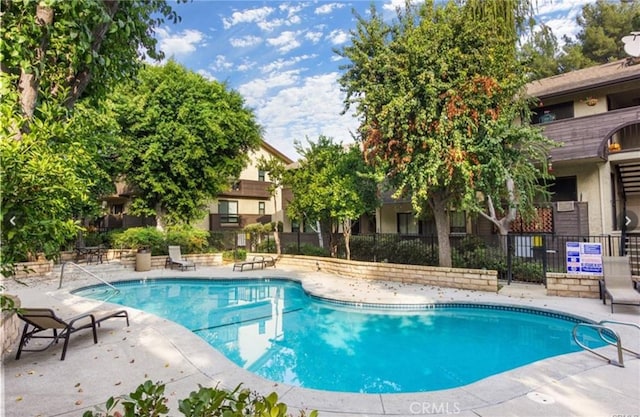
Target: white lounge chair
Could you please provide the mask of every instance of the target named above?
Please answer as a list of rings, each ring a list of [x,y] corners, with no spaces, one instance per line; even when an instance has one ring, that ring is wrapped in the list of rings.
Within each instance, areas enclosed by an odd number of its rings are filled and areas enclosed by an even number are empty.
[[[607,295],[611,300],[611,310],[613,314],[613,304],[630,305],[636,305],[640,306],[640,293],[634,288],[629,260],[626,256],[613,257],[603,256],[603,281],[601,282],[602,296],[603,303],[606,304]]]
[[[191,268],[196,269],[195,263],[189,260],[184,259],[181,254],[181,250],[180,246],[169,246],[168,248],[169,254],[165,266],[170,266],[172,270],[174,265],[179,266],[181,270],[185,270]]]

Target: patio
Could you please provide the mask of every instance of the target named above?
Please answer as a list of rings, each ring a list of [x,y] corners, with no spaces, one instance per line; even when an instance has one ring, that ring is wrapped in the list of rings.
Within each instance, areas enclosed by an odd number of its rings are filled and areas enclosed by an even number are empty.
[[[359,394],[335,393],[298,388],[266,380],[236,366],[198,337],[183,327],[161,318],[128,308],[132,325],[126,328],[121,320],[110,320],[103,323],[98,332],[99,344],[93,345],[90,332],[73,335],[65,362],[59,360],[60,348],[54,347],[39,353],[25,353],[19,361],[14,360],[15,350],[3,360],[3,393],[4,415],[8,417],[75,416],[104,403],[110,396],[127,394],[147,379],[165,382],[171,415],[177,415],[177,401],[197,389],[198,384],[234,388],[239,384],[264,394],[274,391],[290,409],[319,410],[321,416],[398,416],[452,414],[464,416],[551,416],[635,415],[640,405],[640,360],[625,354],[625,368],[614,367],[589,352],[580,352],[547,359],[455,389],[411,394]],[[346,279],[320,272],[308,273],[279,267],[274,269],[241,272],[242,277],[290,277],[301,281],[306,290],[317,295],[352,301],[388,303],[421,303],[451,301],[501,303],[550,309],[578,315],[597,321],[609,319],[640,324],[640,311],[634,306],[616,306],[615,315],[598,299],[548,297],[541,286],[513,284],[502,288],[498,294],[395,283]],[[44,279],[30,279],[26,287],[9,280],[3,283],[9,292],[20,296],[23,306],[53,307],[61,317],[69,317],[94,308],[104,309],[110,307],[69,294],[69,290],[98,282],[94,278],[80,274],[66,274],[62,290],[57,290],[59,275],[55,273]],[[231,266],[204,268],[188,272],[165,270],[136,272],[113,264],[89,266],[91,271],[108,280],[166,277],[240,277]],[[640,339],[633,328],[619,328],[623,340],[631,349],[640,350]],[[612,358],[615,354],[613,348],[602,348]]]

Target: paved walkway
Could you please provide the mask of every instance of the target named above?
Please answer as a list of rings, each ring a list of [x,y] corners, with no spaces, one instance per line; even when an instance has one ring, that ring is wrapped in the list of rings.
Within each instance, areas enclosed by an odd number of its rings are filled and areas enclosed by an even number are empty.
[[[132,326],[126,328],[122,319],[107,320],[100,329],[98,346],[92,343],[90,333],[77,333],[72,338],[66,360],[59,361],[61,347],[53,347],[40,353],[26,352],[18,362],[10,355],[2,363],[3,387],[1,411],[5,417],[79,416],[86,410],[102,404],[112,395],[128,394],[146,379],[166,382],[171,416],[178,416],[177,400],[184,398],[200,384],[233,388],[239,384],[265,394],[275,391],[290,409],[318,409],[321,416],[405,416],[428,415],[491,416],[638,416],[640,408],[640,360],[625,354],[625,368],[615,367],[585,351],[547,359],[455,389],[409,394],[365,394],[333,393],[290,386],[263,379],[234,365],[221,354],[185,328],[169,321],[129,308]],[[288,277],[300,280],[307,291],[318,295],[352,301],[391,303],[420,303],[454,301],[498,303],[545,308],[580,315],[597,321],[607,319],[640,323],[640,308],[631,306],[616,306],[615,315],[600,300],[547,297],[540,286],[514,285],[503,287],[498,294],[383,282],[345,279],[319,272],[302,274],[292,270],[274,269],[233,273],[230,267],[200,268],[195,273],[164,270],[141,272],[94,266],[97,275],[109,280],[180,276],[233,277]],[[11,281],[3,283],[10,293],[19,294],[24,306],[52,307],[64,318],[94,309],[102,310],[114,307],[71,295],[68,290],[95,283],[95,279],[66,273],[62,291],[57,289],[59,274],[43,280],[31,280],[24,286]],[[620,328],[623,340],[636,350],[640,350],[640,337],[629,328]],[[614,356],[612,348],[602,348],[603,352]]]

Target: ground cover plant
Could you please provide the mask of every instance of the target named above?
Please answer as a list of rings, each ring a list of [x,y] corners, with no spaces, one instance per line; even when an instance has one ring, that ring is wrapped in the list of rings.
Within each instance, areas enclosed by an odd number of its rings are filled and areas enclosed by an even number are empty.
[[[282,417],[293,416],[288,410],[286,404],[279,402],[277,394],[273,393],[263,396],[244,388],[239,385],[233,390],[227,390],[217,387],[207,387],[199,386],[198,391],[192,391],[188,397],[179,401],[179,412],[186,417],[208,417],[213,416],[236,417],[248,416],[263,417]],[[116,397],[110,397],[105,404],[107,410],[86,411],[82,417],[157,417],[168,414],[170,410],[166,405],[168,401],[165,395],[165,384],[147,380],[128,396]],[[309,412],[309,417],[317,417],[317,411]],[[296,415],[303,417],[307,415],[303,410]],[[124,409],[124,414],[119,410]]]

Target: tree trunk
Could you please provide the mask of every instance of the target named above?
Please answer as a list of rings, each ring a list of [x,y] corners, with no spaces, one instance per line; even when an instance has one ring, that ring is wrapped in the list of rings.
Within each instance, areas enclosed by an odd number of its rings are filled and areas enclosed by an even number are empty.
[[[345,242],[346,259],[349,260],[351,259],[350,245],[351,227],[351,220],[347,220],[343,222],[343,234]]]
[[[161,203],[157,203],[155,207],[156,217],[156,226],[157,230],[162,232],[165,230],[164,213]]]
[[[444,192],[434,192],[429,199],[431,207],[433,210],[438,240],[439,262],[439,267],[451,267],[452,263],[450,239],[450,229],[449,214],[447,205],[447,201],[444,197]]]
[[[505,216],[500,219],[498,218],[492,198],[488,195],[486,198],[487,207],[489,214],[480,211],[481,215],[493,223],[498,229],[500,237],[500,248],[506,256],[508,248],[507,241],[510,225],[516,218],[517,212],[515,190],[515,184],[512,178],[507,178],[506,185],[508,195],[509,207]]]
[[[28,72],[22,67],[18,85],[18,89],[20,96],[20,103],[22,112],[26,119],[29,120],[33,117],[38,98],[39,80],[36,76],[37,72],[32,70]],[[41,65],[45,56],[49,41],[49,31],[46,27],[52,25],[53,22],[54,12],[52,8],[41,4],[36,5],[36,24],[41,27],[41,35],[40,44],[34,52],[35,64]],[[22,128],[28,131],[28,123]]]
[[[281,249],[281,243],[279,233],[278,221],[275,217],[277,212],[277,199],[275,194],[273,195],[274,207],[274,214],[275,224],[274,233],[274,237],[276,248],[276,258],[279,258],[282,252]]]

